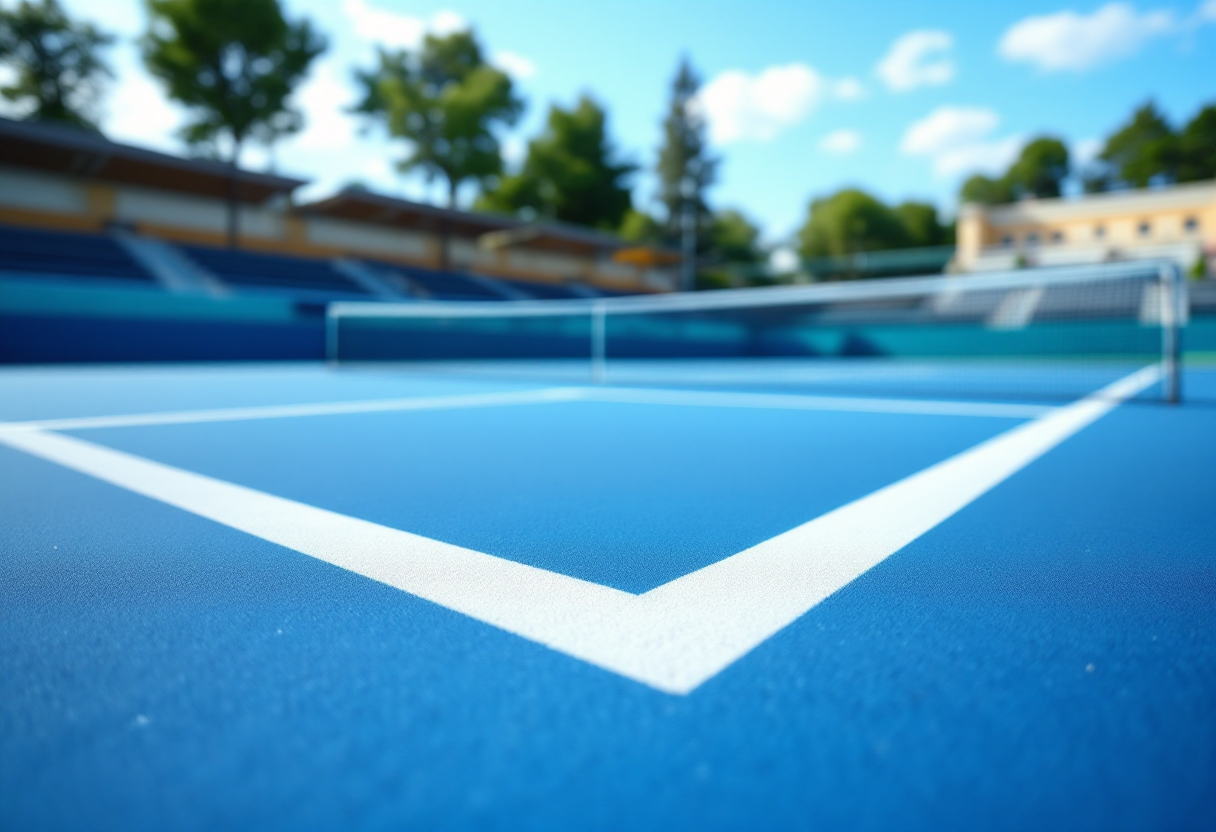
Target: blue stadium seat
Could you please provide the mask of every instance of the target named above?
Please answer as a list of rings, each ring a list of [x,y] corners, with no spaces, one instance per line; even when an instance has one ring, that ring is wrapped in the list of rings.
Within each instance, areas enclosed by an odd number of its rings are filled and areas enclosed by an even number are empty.
[[[229,285],[240,287],[256,287],[289,290],[305,290],[325,293],[366,295],[367,291],[336,270],[328,260],[256,253],[240,250],[181,245],[180,249],[199,265]]]
[[[0,224],[0,273],[19,274],[42,274],[97,279],[154,282],[154,278],[142,269],[116,241],[106,235],[33,229]]]
[[[561,284],[532,282],[508,280],[503,280],[511,287],[536,299],[563,299],[586,298],[588,294],[579,292]]]
[[[414,294],[437,300],[506,300],[506,294],[496,292],[482,282],[455,272],[448,272],[366,259],[361,261],[394,283],[399,283],[393,277],[404,277],[409,285],[402,288]]]

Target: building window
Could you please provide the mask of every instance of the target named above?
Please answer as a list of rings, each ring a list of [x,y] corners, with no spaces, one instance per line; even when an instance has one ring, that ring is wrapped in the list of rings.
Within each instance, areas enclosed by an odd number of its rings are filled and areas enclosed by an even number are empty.
[[[1138,234],[1142,237],[1148,237],[1151,235],[1152,227],[1150,222],[1146,221],[1142,221],[1138,226]]]
[[[1060,244],[1064,242],[1065,238],[1064,233],[1060,231],[1052,232],[1051,238],[1051,242],[1055,244]]]
[[[1014,238],[1010,235],[1004,235],[1001,239],[1001,245],[1007,248],[1012,247],[1014,242]]]
[[[1028,234],[1026,239],[1028,246],[1037,246],[1040,240],[1038,232],[1033,232]]]
[[[1198,218],[1191,216],[1193,217],[1187,217],[1184,222],[1184,228],[1187,233],[1194,233],[1198,231],[1199,227],[1199,222]]]

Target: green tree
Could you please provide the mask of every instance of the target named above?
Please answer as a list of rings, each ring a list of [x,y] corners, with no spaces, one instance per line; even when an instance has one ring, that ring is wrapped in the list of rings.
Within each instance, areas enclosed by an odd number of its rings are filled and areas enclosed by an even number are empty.
[[[1004,178],[993,178],[983,175],[977,174],[971,176],[963,183],[960,193],[960,201],[964,203],[975,203],[989,205],[1010,202],[1013,197],[1007,182]]]
[[[1015,198],[1034,197],[1045,198],[1060,197],[1062,186],[1070,171],[1068,149],[1061,140],[1051,137],[1039,137],[1026,144],[1022,149],[1017,160],[1011,165],[1004,177],[1004,183]]]
[[[1199,111],[1179,134],[1178,145],[1179,156],[1178,181],[1183,182],[1204,180],[1216,178],[1216,105],[1208,105]]]
[[[706,248],[706,231],[712,218],[704,195],[716,179],[718,161],[710,152],[706,135],[706,122],[694,103],[701,82],[687,58],[681,61],[673,82],[668,112],[663,122],[663,139],[658,158],[659,200],[666,209],[665,230],[669,243],[681,240],[684,207],[690,201],[697,220],[699,250]]]
[[[23,1],[13,10],[0,8],[0,66],[8,67],[13,76],[10,82],[0,87],[0,97],[30,111],[27,118],[32,121],[65,123],[96,130],[95,112],[104,78],[112,76],[112,72],[99,54],[100,50],[113,42],[113,36],[102,32],[90,24],[71,21],[55,0],[43,0],[39,3]]]
[[[895,215],[907,233],[908,243],[911,247],[925,247],[946,245],[952,242],[949,228],[941,223],[936,207],[931,204],[912,201],[907,201],[894,208]]]
[[[845,189],[829,197],[812,201],[807,221],[798,234],[799,252],[803,258],[850,255],[859,252],[908,247],[913,239],[895,211],[871,195],[856,189]]]
[[[252,141],[270,146],[281,137],[298,131],[304,122],[299,112],[289,104],[289,97],[305,75],[311,63],[327,46],[307,20],[286,21],[278,0],[147,0],[151,25],[142,42],[144,60],[150,72],[164,83],[169,97],[184,105],[190,114],[181,134],[187,144],[218,156],[222,144],[227,143],[227,160],[233,168],[229,198],[229,245],[236,245],[239,197],[236,174],[244,146]]]
[[[1105,171],[1092,179],[1096,182],[1106,181],[1107,187],[1120,185],[1141,188],[1146,187],[1155,180],[1175,181],[1178,173],[1178,141],[1173,129],[1151,101],[1137,110],[1127,124],[1108,137],[1098,158]]]
[[[631,208],[624,215],[619,231],[620,236],[627,241],[632,243],[654,245],[662,242],[664,235],[663,224],[648,212]]]
[[[636,169],[635,165],[618,160],[616,151],[607,135],[605,111],[591,98],[584,96],[572,110],[551,106],[546,130],[530,143],[526,159],[519,173],[505,177],[477,203],[480,208],[515,213],[528,208],[539,215],[566,222],[609,230],[617,230],[632,204],[627,179]]]
[[[709,251],[712,256],[727,263],[752,264],[764,257],[759,244],[760,230],[744,215],[733,208],[714,212],[709,232]]]
[[[502,159],[496,128],[515,123],[524,106],[516,96],[509,76],[485,62],[483,52],[472,30],[441,36],[428,35],[418,52],[379,50],[377,67],[355,73],[362,90],[362,100],[353,110],[383,123],[390,135],[407,142],[407,154],[397,165],[402,171],[421,170],[430,181],[441,177],[447,185],[449,207],[456,207],[460,184],[471,180],[484,183],[502,174]]]

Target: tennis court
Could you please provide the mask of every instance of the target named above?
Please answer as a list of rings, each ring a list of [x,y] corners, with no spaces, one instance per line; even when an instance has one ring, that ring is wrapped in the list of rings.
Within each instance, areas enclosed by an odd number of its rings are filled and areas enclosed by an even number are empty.
[[[530,318],[529,346],[551,357],[511,356],[509,361],[475,354],[525,341],[482,320],[457,361],[407,360],[385,336],[383,308],[352,363],[9,368],[0,371],[0,827],[121,828],[1209,828],[1216,821],[1216,367],[1184,364],[1179,372],[1163,332],[1177,323],[1161,312],[1148,335],[1094,336],[1081,356],[1058,354],[1059,326],[1035,347],[1010,351],[1008,339],[1032,337],[1016,305],[1048,303],[1022,284],[993,284],[999,296],[967,308],[986,328],[961,321],[964,355],[945,355],[941,341],[895,356],[890,316],[871,324],[838,308],[833,339],[880,348],[756,355],[755,316],[746,331],[680,320],[678,338],[662,327],[616,329],[603,304]],[[1139,284],[1123,305],[1146,328],[1146,291]],[[554,344],[591,338],[606,346],[573,357]],[[704,333],[715,354],[672,355]],[[453,350],[452,323],[421,318]],[[720,348],[741,336],[752,353],[737,355]],[[985,356],[977,331],[1003,342]]]

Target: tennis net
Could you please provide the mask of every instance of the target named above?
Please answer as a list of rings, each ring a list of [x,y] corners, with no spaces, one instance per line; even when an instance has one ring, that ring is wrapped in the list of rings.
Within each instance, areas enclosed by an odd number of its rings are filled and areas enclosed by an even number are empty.
[[[1091,266],[966,275],[901,278],[711,292],[572,300],[331,304],[327,318],[327,351],[330,362],[438,362],[472,371],[565,376],[618,384],[688,384],[810,389],[827,392],[998,397],[1008,399],[1073,397],[1093,392],[1130,371],[1155,363],[1161,367],[1161,382],[1149,395],[1176,402],[1180,394],[1180,329],[1186,313],[1185,284],[1176,265],[1165,262],[1124,262]]]

